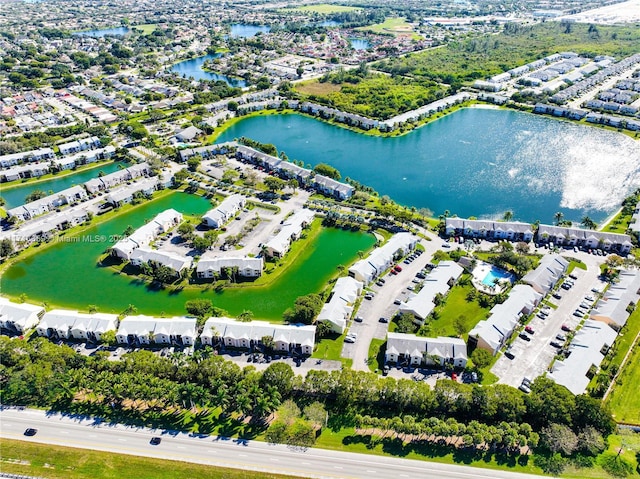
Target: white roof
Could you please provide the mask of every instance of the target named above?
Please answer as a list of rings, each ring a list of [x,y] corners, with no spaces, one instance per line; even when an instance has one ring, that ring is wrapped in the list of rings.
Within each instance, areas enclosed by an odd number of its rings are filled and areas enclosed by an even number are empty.
[[[342,331],[346,325],[346,321],[349,317],[353,309],[353,305],[362,291],[363,285],[362,283],[350,277],[341,277],[336,282],[332,291],[330,300],[324,304],[317,318],[318,321],[328,321]]]
[[[592,319],[600,319],[612,322],[616,324],[620,327],[624,326],[630,314],[627,310],[630,304],[636,305],[640,299],[640,272],[625,270],[620,272],[617,283],[612,284],[603,297],[599,300],[591,314]]]
[[[617,336],[616,332],[606,324],[597,321],[587,320],[582,327],[576,334],[569,347],[570,355],[562,361],[556,361],[553,366],[553,371],[548,376],[557,383],[565,386],[574,394],[578,395],[584,393],[590,381],[589,377],[586,376],[592,366],[599,367],[604,357],[602,353],[612,346]]]
[[[434,338],[417,336],[413,334],[409,334],[390,332],[387,335],[387,353],[403,354],[414,357],[420,357],[425,354],[434,355],[446,359],[467,359],[467,346],[464,340],[459,338],[443,337]]]
[[[134,250],[131,254],[130,260],[138,260],[144,263],[151,261],[153,261],[179,272],[186,268],[190,267],[193,260],[189,257],[170,252],[155,250],[143,246]]]
[[[372,251],[368,257],[355,263],[349,270],[351,272],[358,272],[370,281],[370,278],[381,273],[392,262],[395,255],[401,250],[405,253],[413,247],[417,241],[417,237],[408,232],[403,232],[394,235],[382,246]],[[375,275],[371,276],[371,267],[375,271]],[[363,266],[368,264],[372,267]]]
[[[265,247],[281,254],[287,250],[291,242],[291,238],[299,236],[303,228],[303,225],[311,223],[314,218],[314,212],[308,209],[303,208],[288,218],[285,219],[279,232],[272,238],[265,243]]]
[[[238,194],[233,194],[226,198],[216,207],[208,211],[203,217],[205,220],[209,220],[214,223],[219,224],[223,223],[231,216],[241,209],[246,200],[244,197]]]
[[[232,268],[237,267],[240,271],[248,269],[258,270],[262,271],[263,267],[263,259],[260,257],[242,257],[238,256],[222,257],[212,257],[205,254],[201,258],[197,264],[196,271],[200,272],[210,270],[215,271],[219,271],[225,268],[231,267]]]
[[[557,254],[550,254],[552,255],[547,255],[542,258],[537,268],[526,274],[522,279],[523,282],[531,285],[541,291],[547,292],[551,290],[566,270],[568,266],[569,262],[559,255]]]
[[[203,332],[201,336],[210,338],[215,337],[252,340],[257,341],[266,336],[271,336],[275,341],[298,344],[312,347],[315,343],[315,336],[316,326],[311,325],[293,324],[274,324],[263,321],[258,321],[242,322],[226,317],[212,317],[207,320],[203,328]]]
[[[0,297],[0,324],[8,324],[6,323],[18,324],[24,327],[28,327],[27,321],[43,312],[44,307],[25,303],[14,303],[5,298]]]
[[[441,261],[427,276],[420,291],[400,307],[400,312],[407,312],[413,314],[421,319],[425,319],[435,307],[434,300],[435,296],[439,293],[445,296],[450,288],[448,284],[450,280],[456,281],[463,272],[463,267],[452,261]]]

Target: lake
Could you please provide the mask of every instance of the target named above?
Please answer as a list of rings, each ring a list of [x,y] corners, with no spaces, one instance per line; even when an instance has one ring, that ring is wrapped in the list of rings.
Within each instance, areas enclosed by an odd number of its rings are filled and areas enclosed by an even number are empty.
[[[358,250],[366,251],[376,242],[372,234],[354,233],[337,229],[323,229],[319,235],[288,269],[276,280],[267,286],[234,288],[217,293],[204,287],[176,292],[152,289],[134,277],[115,274],[111,269],[97,266],[97,260],[101,253],[113,244],[107,241],[94,241],[90,239],[121,234],[130,225],[136,229],[163,210],[173,208],[185,214],[201,215],[211,208],[210,202],[202,197],[177,192],[145,204],[133,211],[91,228],[78,237],[79,241],[61,242],[37,254],[18,262],[10,267],[0,279],[3,294],[18,296],[24,292],[31,303],[46,302],[57,307],[84,309],[93,304],[102,312],[120,313],[130,304],[135,305],[141,314],[161,315],[185,315],[184,305],[187,300],[201,298],[212,299],[215,305],[224,309],[234,316],[246,309],[252,310],[257,319],[280,320],[284,310],[292,305],[297,297],[321,290],[340,264],[347,266],[358,258]]]
[[[270,27],[265,25],[234,24],[233,24],[231,27],[230,36],[233,38],[250,38],[254,36],[258,33],[267,33],[270,31]]]
[[[367,50],[371,46],[368,40],[364,39],[354,38],[350,38],[349,40],[352,48],[356,50]]]
[[[403,136],[390,138],[369,136],[298,114],[259,116],[243,119],[222,133],[217,141],[222,142],[245,136],[263,142],[273,143],[290,157],[312,165],[325,162],[339,169],[344,177],[350,177],[405,205],[428,208],[438,215],[447,210],[462,217],[496,218],[510,209],[518,220],[553,222],[555,211],[562,211],[567,220],[579,221],[585,213],[598,223],[617,209],[625,196],[640,185],[640,143],[622,134],[516,111],[478,108],[466,108],[434,121]]]
[[[172,71],[186,78],[192,78],[196,80],[206,80],[223,81],[233,87],[245,87],[246,83],[243,79],[230,77],[221,74],[205,71],[202,67],[205,61],[221,57],[221,54],[215,53],[187,60],[174,64],[171,68]]]
[[[78,32],[74,32],[73,35],[78,36],[87,36],[97,38],[108,36],[123,36],[128,34],[131,30],[126,27],[116,27],[114,28],[82,31]]]
[[[40,190],[46,193],[51,192],[58,192],[65,189],[85,182],[97,176],[101,171],[107,174],[117,171],[121,166],[126,167],[126,163],[111,162],[88,169],[79,172],[57,177],[53,177],[44,181],[36,182],[28,182],[19,186],[7,188],[4,184],[0,185],[1,195],[6,201],[7,208],[12,208],[24,204],[26,196],[35,190]]]

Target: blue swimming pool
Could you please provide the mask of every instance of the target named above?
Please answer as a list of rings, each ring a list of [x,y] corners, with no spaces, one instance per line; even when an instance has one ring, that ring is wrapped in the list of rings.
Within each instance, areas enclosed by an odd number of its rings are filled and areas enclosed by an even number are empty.
[[[500,280],[507,279],[512,282],[513,282],[515,278],[514,275],[494,266],[489,271],[483,279],[482,283],[487,286],[494,286],[494,280],[496,279]]]

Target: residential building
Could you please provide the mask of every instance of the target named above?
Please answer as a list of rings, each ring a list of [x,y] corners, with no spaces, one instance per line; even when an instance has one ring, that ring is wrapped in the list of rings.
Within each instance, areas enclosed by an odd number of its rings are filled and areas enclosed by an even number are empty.
[[[130,316],[123,318],[120,322],[116,335],[116,339],[119,344],[138,345],[146,345],[150,344],[156,324],[156,318],[142,315]]]
[[[283,221],[279,231],[276,235],[265,243],[263,249],[266,254],[271,257],[283,257],[289,250],[293,241],[299,238],[303,229],[310,225],[315,216],[312,210],[303,208],[287,218]]]
[[[234,194],[227,197],[216,207],[208,211],[203,217],[203,219],[207,226],[211,228],[219,228],[223,226],[241,210],[246,205],[246,198],[238,194]]]
[[[610,285],[610,286],[592,310],[590,318],[594,320],[605,322],[614,329],[619,330],[625,325],[630,314],[635,308],[640,298],[640,272],[629,270],[622,270],[619,275],[616,282]]]
[[[156,318],[152,336],[155,344],[174,344],[188,346],[193,345],[195,341],[197,333],[197,318],[183,316],[182,317],[162,318]]]
[[[133,250],[130,256],[130,263],[139,267],[143,264],[152,262],[159,265],[167,267],[175,272],[175,276],[179,277],[182,276],[183,272],[191,267],[192,259],[189,257],[170,252],[151,249],[151,248],[142,246]]]
[[[84,138],[74,141],[58,145],[59,150],[61,155],[68,155],[91,149],[99,148],[101,145],[100,139],[95,136],[88,138]]]
[[[175,137],[176,141],[188,143],[193,141],[199,136],[203,134],[203,131],[198,128],[194,126],[190,126],[175,133]]]
[[[495,355],[511,336],[520,323],[521,318],[532,313],[543,297],[530,286],[521,284],[513,287],[504,303],[495,305],[491,310],[488,318],[479,322],[469,333],[468,341],[473,345],[487,350]]]
[[[467,353],[467,344],[460,338],[441,337],[433,338],[417,336],[413,334],[408,334],[389,332],[387,336],[387,343],[385,355],[385,363],[415,366],[428,365],[438,365],[442,366],[449,365],[460,368],[465,368],[468,360]]]
[[[71,336],[71,331],[75,323],[78,319],[77,312],[73,311],[59,310],[53,310],[45,313],[36,328],[38,335],[45,337],[56,339],[69,339]]]
[[[445,222],[446,234],[450,236],[461,236],[477,238],[482,238],[490,240],[498,240],[521,241],[528,242],[532,240],[533,236],[533,229],[531,225],[527,223],[517,222],[501,222],[489,220],[475,220],[459,218],[446,218]]]
[[[628,254],[632,247],[631,238],[625,234],[612,233],[585,229],[546,225],[539,225],[537,236],[537,241],[541,243],[552,243],[559,246],[575,246],[583,248],[601,249],[618,253],[623,255]]]
[[[173,209],[168,209],[158,214],[153,220],[134,231],[130,236],[119,241],[111,248],[112,254],[125,260],[130,260],[133,251],[138,248],[148,246],[159,234],[164,233],[180,223],[183,218],[182,214]]]
[[[254,350],[263,348],[263,338],[268,337],[273,340],[273,349],[277,352],[296,355],[312,355],[315,343],[316,326],[297,324],[273,324],[262,321],[241,322],[230,318],[219,317],[208,319],[205,324],[200,339],[203,345],[228,347],[233,348]]]
[[[579,395],[585,392],[590,381],[597,373],[601,363],[616,339],[618,333],[604,323],[597,321],[587,320],[574,336],[568,349],[570,355],[563,360],[556,360],[553,364],[553,371],[546,376],[565,387],[575,395]]]
[[[45,313],[40,324],[37,329],[38,334],[42,336],[50,337],[71,338],[81,340],[100,341],[104,333],[108,331],[115,331],[118,323],[118,318],[116,314],[95,313],[89,314],[66,310],[54,310]]]
[[[149,178],[144,178],[131,184],[112,191],[106,196],[105,201],[116,207],[125,204],[130,203],[134,198],[137,193],[141,193],[145,195],[151,195],[156,190],[158,183],[158,177],[151,177]]]
[[[382,246],[372,251],[367,258],[361,260],[353,264],[349,270],[349,275],[357,280],[363,282],[366,286],[370,283],[377,277],[392,266],[393,262],[406,255],[415,248],[418,238],[410,233],[402,232],[394,235]]]
[[[544,255],[537,268],[529,272],[522,278],[522,282],[530,285],[537,292],[544,295],[551,291],[567,270],[569,262],[561,256],[557,254]]]
[[[341,277],[336,282],[328,300],[323,306],[317,318],[318,322],[324,321],[328,322],[332,330],[340,334],[344,333],[347,322],[351,315],[355,304],[363,289],[363,283],[350,277]]]
[[[438,294],[445,296],[464,271],[462,267],[453,261],[442,261],[428,274],[423,282],[423,286],[421,290],[400,306],[399,312],[413,314],[417,322],[422,323],[433,310],[435,307],[435,298]]]
[[[45,160],[50,160],[55,158],[55,153],[51,148],[45,147],[40,149],[17,153],[14,153],[0,156],[0,166],[5,168],[25,162],[31,162]]]
[[[106,175],[102,177],[91,179],[83,184],[89,193],[98,193],[96,192],[107,190],[127,181],[134,180],[139,177],[148,175],[150,172],[149,163],[143,162],[124,169]]]
[[[353,186],[346,183],[342,183],[326,176],[316,174],[313,180],[314,187],[320,192],[326,195],[332,196],[338,199],[343,200],[349,199],[354,194],[355,190]]]
[[[25,303],[14,303],[5,298],[0,297],[0,328],[16,333],[21,334],[37,325],[41,317],[44,313],[44,307]]]
[[[262,257],[244,257],[236,256],[214,257],[212,253],[205,253],[200,259],[196,267],[196,271],[198,278],[205,279],[213,279],[221,276],[230,269],[232,273],[247,278],[255,278],[261,276],[264,268],[264,262]]]

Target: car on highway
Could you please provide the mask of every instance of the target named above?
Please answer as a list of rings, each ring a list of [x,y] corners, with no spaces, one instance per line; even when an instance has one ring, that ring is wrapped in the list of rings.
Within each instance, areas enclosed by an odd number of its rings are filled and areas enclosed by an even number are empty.
[[[380,323],[388,323],[389,321],[389,319],[385,317],[380,317],[379,320]]]
[[[34,428],[28,428],[24,431],[24,435],[27,436],[33,436],[37,434],[38,430]]]
[[[150,444],[155,446],[160,444],[162,440],[162,438],[158,436],[154,436],[150,441]]]
[[[529,342],[530,340],[531,342],[531,337],[526,334],[527,333],[523,333],[525,332],[519,334],[519,337],[524,340]]]
[[[534,334],[535,333],[534,329],[530,326],[526,326],[525,329],[526,332],[530,334]]]

